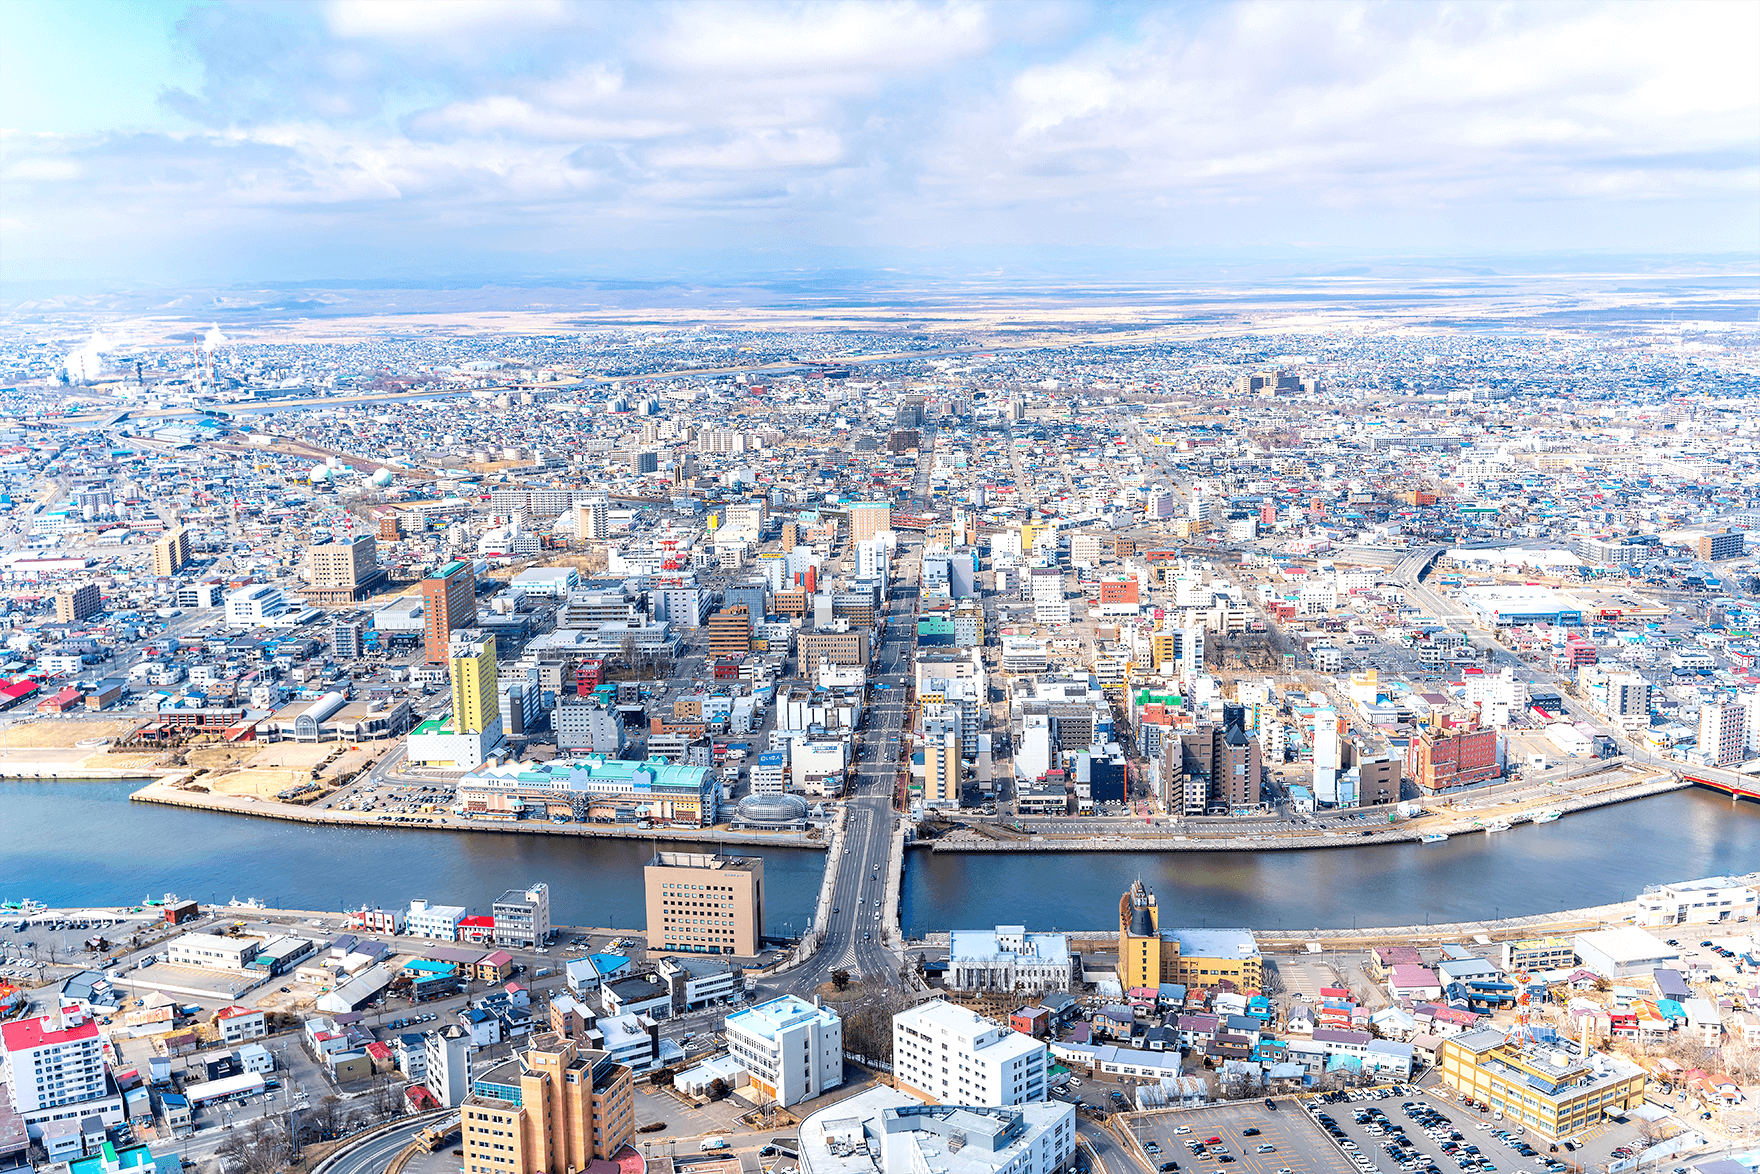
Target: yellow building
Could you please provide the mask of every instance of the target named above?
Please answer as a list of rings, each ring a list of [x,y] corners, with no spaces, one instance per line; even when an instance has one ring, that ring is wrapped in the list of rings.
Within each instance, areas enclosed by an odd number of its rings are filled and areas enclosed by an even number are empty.
[[[1572,1041],[1541,1042],[1508,1037],[1495,1030],[1477,1030],[1442,1041],[1436,1064],[1445,1084],[1462,1095],[1491,1106],[1511,1122],[1519,1122],[1548,1138],[1564,1138],[1600,1123],[1607,1115],[1639,1106],[1643,1100],[1646,1073],[1633,1062],[1615,1055],[1584,1050]]]
[[[526,1053],[473,1076],[474,1093],[462,1104],[463,1169],[471,1174],[518,1174],[586,1170],[592,1163],[609,1160],[631,1141],[634,1131],[632,1070],[613,1061],[607,1052],[588,1050],[554,1032],[535,1035]]]
[[[1124,991],[1142,987],[1158,986],[1162,979],[1162,941],[1159,929],[1157,901],[1151,890],[1139,879],[1121,898],[1119,908],[1119,978]]]
[[[1140,879],[1121,896],[1119,908],[1119,977],[1124,990],[1170,983],[1214,989],[1226,981],[1241,991],[1263,987],[1263,960],[1252,932],[1244,928],[1160,930],[1159,908],[1154,894]]]
[[[494,638],[459,638],[449,648],[449,664],[452,694],[452,728],[455,733],[481,734],[500,718]]]
[[[925,778],[923,796],[924,804],[958,804],[960,797],[961,763],[958,733],[948,731],[936,739],[931,739],[924,745]]]

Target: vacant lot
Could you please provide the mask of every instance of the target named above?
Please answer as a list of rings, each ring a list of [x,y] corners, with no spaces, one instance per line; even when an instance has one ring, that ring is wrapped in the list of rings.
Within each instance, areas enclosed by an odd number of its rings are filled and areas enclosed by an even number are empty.
[[[118,739],[131,732],[141,724],[138,720],[94,721],[69,721],[44,718],[8,727],[0,737],[0,745],[9,750],[33,748],[74,748],[84,741],[101,738]]]

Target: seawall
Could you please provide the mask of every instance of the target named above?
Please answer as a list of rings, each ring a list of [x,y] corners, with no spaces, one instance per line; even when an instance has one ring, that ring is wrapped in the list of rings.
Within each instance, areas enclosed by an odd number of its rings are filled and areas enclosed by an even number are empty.
[[[494,833],[509,835],[713,843],[753,848],[774,847],[825,849],[826,841],[808,834],[744,832],[718,828],[664,828],[640,829],[600,824],[480,821],[441,814],[397,817],[384,813],[374,814],[314,809],[284,802],[185,790],[163,778],[132,793],[129,800],[212,812],[281,820],[319,826],[372,828],[377,830]]]
[[[1212,831],[1200,827],[1161,836],[1129,832],[1089,834],[1077,837],[1021,836],[991,837],[960,830],[927,843],[933,852],[1130,852],[1289,851],[1419,842],[1426,833],[1441,832],[1449,835],[1492,834],[1472,825],[1472,816],[1435,813],[1416,821],[1384,825],[1382,829],[1248,833],[1219,829]],[[1536,812],[1556,810],[1564,815],[1688,788],[1694,784],[1667,774],[1650,780],[1588,793],[1555,796],[1530,804],[1523,814],[1502,816],[1518,827]]]

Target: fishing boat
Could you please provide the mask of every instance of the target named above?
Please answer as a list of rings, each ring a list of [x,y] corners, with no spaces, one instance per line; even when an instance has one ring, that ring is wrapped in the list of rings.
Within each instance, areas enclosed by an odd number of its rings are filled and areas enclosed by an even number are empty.
[[[1420,843],[1436,843],[1448,841],[1448,834],[1440,832],[1433,832],[1422,835]]]
[[[1532,823],[1539,824],[1549,823],[1558,820],[1561,816],[1562,812],[1557,810],[1549,810],[1537,814],[1533,816]]]
[[[229,902],[229,907],[234,908],[242,908],[261,909],[266,907],[261,898],[247,898],[241,901],[234,896]]]
[[[1500,820],[1486,826],[1485,830],[1488,834],[1493,833],[1507,831],[1511,830],[1511,825],[1507,822]]]

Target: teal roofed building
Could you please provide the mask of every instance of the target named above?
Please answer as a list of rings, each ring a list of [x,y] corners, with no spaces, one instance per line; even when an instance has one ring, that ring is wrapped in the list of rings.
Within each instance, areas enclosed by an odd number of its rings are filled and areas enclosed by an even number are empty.
[[[132,1174],[172,1174],[181,1170],[181,1159],[175,1154],[155,1158],[146,1144],[127,1146],[119,1150],[107,1140],[97,1151],[87,1156],[71,1160],[67,1164],[68,1174],[118,1174],[123,1171]]]
[[[568,816],[576,820],[605,823],[648,823],[671,826],[706,827],[718,822],[719,787],[708,767],[673,764],[661,759],[634,761],[591,755],[540,762],[489,763],[460,777],[458,785],[459,810],[468,817],[501,818]]]

